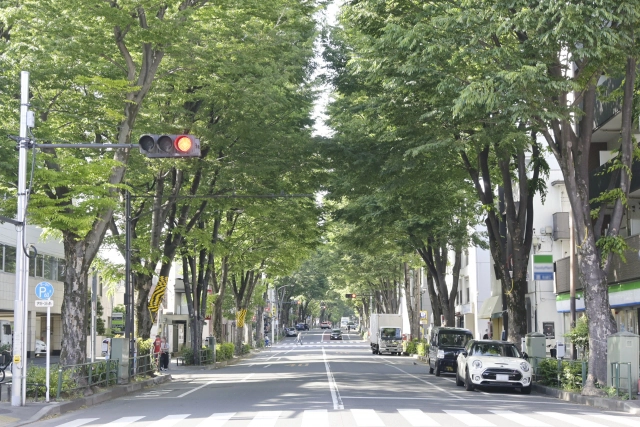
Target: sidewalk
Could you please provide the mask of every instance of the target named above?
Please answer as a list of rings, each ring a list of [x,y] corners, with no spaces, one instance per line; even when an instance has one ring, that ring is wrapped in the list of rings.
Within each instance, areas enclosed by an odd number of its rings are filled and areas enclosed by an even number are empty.
[[[212,370],[237,363],[245,357],[257,353],[252,352],[247,355],[235,358],[231,361],[219,362],[214,365],[200,366],[193,366],[177,365],[177,359],[173,358],[168,371],[157,373],[156,377],[128,384],[114,386],[93,395],[68,401],[46,403],[43,396],[38,396],[38,402],[27,402],[25,406],[11,406],[10,402],[0,402],[0,427],[15,427],[30,424],[48,416],[66,413],[84,407],[92,406],[103,402],[121,397],[133,392],[170,381],[172,376],[191,375],[201,374],[203,370]],[[6,393],[6,387],[2,388],[2,393]]]
[[[611,411],[625,412],[636,415],[640,414],[640,400],[622,400],[610,398],[589,396],[583,396],[578,393],[565,391],[533,383],[533,391],[540,394],[556,397],[561,400],[578,404],[600,408]],[[426,364],[426,357],[416,355],[413,357]]]

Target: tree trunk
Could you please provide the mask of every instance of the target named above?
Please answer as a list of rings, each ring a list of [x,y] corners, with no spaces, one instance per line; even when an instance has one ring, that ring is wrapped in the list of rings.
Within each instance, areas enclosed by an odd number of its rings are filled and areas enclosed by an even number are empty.
[[[432,309],[432,313],[434,320],[434,326],[441,326],[441,320],[442,312],[440,306],[440,302],[436,291],[432,274],[427,270],[427,287]]]

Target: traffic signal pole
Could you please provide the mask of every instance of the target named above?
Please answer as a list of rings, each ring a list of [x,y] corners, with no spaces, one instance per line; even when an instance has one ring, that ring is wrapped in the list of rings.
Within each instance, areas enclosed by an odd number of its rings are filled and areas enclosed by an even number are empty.
[[[25,303],[26,297],[28,270],[28,258],[26,252],[26,203],[27,199],[26,188],[27,162],[27,153],[29,142],[27,135],[27,123],[29,84],[29,73],[22,70],[21,77],[20,131],[18,148],[19,152],[19,159],[17,205],[17,222],[21,225],[17,226],[16,255],[16,277],[14,307],[14,313],[12,381],[11,396],[11,406],[23,406],[25,402],[25,394],[23,388],[23,380],[26,381],[26,355],[25,351],[26,337],[25,333],[27,324]]]

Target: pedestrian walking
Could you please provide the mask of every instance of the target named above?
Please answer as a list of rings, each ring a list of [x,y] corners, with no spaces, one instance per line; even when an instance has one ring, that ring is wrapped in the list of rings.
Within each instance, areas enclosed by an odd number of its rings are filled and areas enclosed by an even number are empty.
[[[168,341],[167,343],[164,337],[161,340],[161,352],[160,369],[161,371],[165,371],[169,369],[169,364],[170,354]]]
[[[300,332],[302,331],[298,332],[296,344],[302,345],[302,332]]]

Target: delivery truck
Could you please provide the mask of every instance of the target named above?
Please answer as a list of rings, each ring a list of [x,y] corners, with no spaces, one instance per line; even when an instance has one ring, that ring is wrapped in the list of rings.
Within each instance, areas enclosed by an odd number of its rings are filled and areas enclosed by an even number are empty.
[[[371,314],[370,323],[369,337],[371,349],[373,354],[389,353],[393,355],[402,353],[403,349],[402,344],[402,332],[403,320],[401,314]]]

